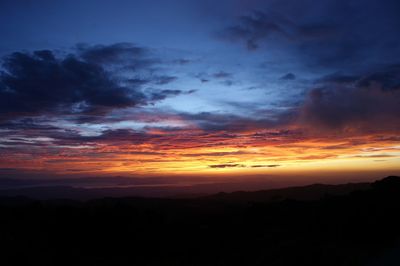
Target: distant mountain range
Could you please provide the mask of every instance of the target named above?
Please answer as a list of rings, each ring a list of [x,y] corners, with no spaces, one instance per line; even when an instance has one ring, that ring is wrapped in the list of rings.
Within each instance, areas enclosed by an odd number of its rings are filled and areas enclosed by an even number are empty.
[[[312,266],[381,266],[400,265],[400,177],[390,176],[371,183],[336,185],[316,185],[250,192],[221,193],[191,198],[145,198],[131,197],[134,191],[129,188],[97,189],[79,189],[68,187],[41,187],[2,191],[1,195],[10,197],[0,197],[0,235],[4,244],[0,249],[2,265],[95,265],[99,266],[122,265],[169,265],[184,266],[188,265],[211,266],[260,265],[283,266],[303,265]],[[23,195],[35,198],[53,198],[50,200],[37,200],[14,195]],[[116,196],[82,201],[73,199],[85,199],[106,196]]]
[[[0,190],[0,196],[22,196],[34,199],[68,199],[87,200],[108,197],[146,197],[177,198],[198,198],[206,200],[238,201],[249,202],[256,202],[277,201],[286,199],[305,200],[314,200],[330,195],[343,195],[358,190],[364,190],[370,188],[371,183],[350,183],[337,185],[316,184],[305,186],[266,190],[254,191],[240,191],[228,193],[221,192],[216,194],[195,193],[193,189],[182,187],[137,187],[139,186],[96,188],[83,188],[68,186],[40,186],[21,188],[4,189]]]
[[[326,196],[336,196],[348,194],[354,191],[365,190],[371,188],[371,183],[350,183],[346,184],[335,185],[315,184],[306,186],[292,187],[279,189],[263,190],[250,192],[240,191],[229,193],[220,193],[204,197],[202,198],[208,199],[221,200],[233,202],[263,202],[278,201],[287,199],[300,200],[316,200]]]

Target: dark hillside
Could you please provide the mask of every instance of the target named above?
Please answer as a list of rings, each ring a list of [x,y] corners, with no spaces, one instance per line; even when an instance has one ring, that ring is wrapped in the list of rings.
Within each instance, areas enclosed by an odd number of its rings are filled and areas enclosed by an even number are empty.
[[[321,265],[331,266],[350,265],[367,265],[378,260],[397,245],[400,235],[400,177],[389,177],[372,184],[370,188],[352,192],[346,195],[325,197],[318,200],[288,200],[269,202],[238,203],[215,199],[154,199],[132,198],[108,198],[83,202],[64,200],[37,201],[24,198],[3,198],[0,203],[1,218],[0,223],[0,235],[2,240],[1,259],[4,265],[185,265]],[[399,256],[390,257],[392,263],[400,262]]]

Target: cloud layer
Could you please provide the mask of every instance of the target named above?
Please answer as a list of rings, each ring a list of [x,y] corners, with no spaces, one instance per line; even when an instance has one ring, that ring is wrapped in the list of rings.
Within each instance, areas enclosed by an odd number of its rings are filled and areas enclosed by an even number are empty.
[[[56,43],[46,50],[36,49],[48,40],[30,46],[29,38],[19,46],[7,46],[1,61],[0,84],[0,176],[43,175],[91,176],[96,175],[198,175],[239,173],[260,174],[294,173],[298,171],[381,169],[399,170],[400,150],[400,35],[399,2],[394,0],[360,0],[348,1],[326,0],[289,0],[247,1],[187,1],[171,8],[156,11],[150,2],[143,2],[146,12],[130,9],[122,10],[130,15],[116,18],[118,26],[93,12],[93,19],[107,34],[100,36],[91,31],[78,36],[87,36],[88,44],[74,44],[75,37],[68,39],[71,47],[66,50],[67,43]],[[69,20],[68,28],[75,33],[81,30],[77,22]],[[42,35],[52,39],[60,32],[49,30]],[[30,23],[24,23],[15,32],[24,32]],[[129,27],[125,36],[119,29]],[[36,29],[44,26],[31,21]],[[13,16],[8,17],[18,25]],[[108,44],[96,44],[100,40]]]
[[[154,89],[149,86],[146,90],[142,87],[146,84],[164,85],[176,80],[176,77],[154,75],[141,78],[136,78],[150,67],[158,61],[149,57],[146,49],[125,43],[106,46],[79,46],[74,54],[59,55],[52,51],[46,50],[35,51],[31,53],[27,52],[15,52],[5,57],[3,61],[3,70],[0,74],[0,118],[3,120],[26,116],[34,116],[46,114],[56,115],[87,114],[94,114],[101,115],[120,108],[143,106],[173,96],[179,95],[182,91],[178,90]],[[119,74],[122,70],[126,72],[125,77]]]

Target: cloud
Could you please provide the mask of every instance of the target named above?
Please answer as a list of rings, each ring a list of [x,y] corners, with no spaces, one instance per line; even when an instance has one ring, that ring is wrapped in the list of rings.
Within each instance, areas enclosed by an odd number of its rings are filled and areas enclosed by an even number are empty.
[[[338,155],[326,154],[320,154],[316,155],[311,155],[303,156],[299,156],[298,159],[303,160],[318,160],[323,159],[336,158],[337,156]]]
[[[135,73],[139,73],[138,67],[145,69],[151,62],[145,57],[146,49],[137,47],[130,44],[115,44],[108,46],[79,46],[77,54],[61,55],[49,50],[41,50],[30,53],[26,52],[16,52],[6,56],[2,62],[3,70],[0,74],[0,119],[3,120],[47,114],[57,115],[104,114],[116,109],[141,106],[179,94],[178,90],[158,90],[154,91],[149,90],[145,92],[142,88],[143,84],[152,83],[159,85],[164,85],[176,80],[176,77],[163,75],[159,76],[150,76],[146,78],[131,78]],[[136,69],[127,77],[122,76],[113,68],[130,66],[135,63]]]
[[[279,167],[282,165],[275,164],[272,164],[268,165],[253,165],[250,167],[255,168],[274,168]]]
[[[246,151],[233,151],[231,152],[216,152],[198,153],[187,153],[181,154],[182,156],[189,157],[222,157],[233,156],[249,154],[254,154]]]
[[[168,84],[176,80],[178,78],[174,76],[159,76],[154,78],[155,84],[159,85],[163,85]]]
[[[326,69],[340,67],[348,69],[361,68],[365,65],[387,63],[392,61],[400,56],[400,41],[397,37],[400,18],[395,11],[400,8],[399,2],[394,0],[382,1],[371,0],[367,1],[360,0],[350,1],[322,0],[317,2],[308,0],[299,1],[293,0],[286,0],[282,1],[261,1],[253,6],[253,11],[249,12],[245,10],[243,15],[234,19],[219,31],[218,37],[224,41],[241,44],[249,51],[261,51],[271,53],[275,47],[286,52],[282,55],[275,55],[281,62],[287,56],[290,61],[294,58],[305,66],[322,68]]]
[[[361,74],[344,74],[339,72],[328,75],[317,81],[317,82],[322,83],[328,83],[331,85],[354,85],[358,87],[367,87],[378,86],[384,90],[396,90],[400,89],[400,64],[392,64],[381,66],[372,70],[368,70]]]
[[[83,61],[71,55],[61,59],[56,58],[52,51],[37,51],[31,54],[25,53],[14,53],[6,58],[3,66],[5,70],[0,77],[1,82],[0,93],[0,113],[7,116],[34,115],[51,112],[68,113],[82,113],[96,111],[104,111],[111,108],[119,108],[144,104],[146,98],[144,94],[139,91],[120,86],[101,66]]]
[[[361,78],[357,75],[353,75],[345,74],[335,73],[326,76],[319,80],[319,82],[331,83],[336,84],[341,84],[345,85],[346,84],[353,83],[359,80]]]
[[[137,131],[130,129],[109,129],[101,132],[101,134],[96,136],[83,136],[74,132],[65,132],[64,134],[60,134],[57,138],[55,142],[56,144],[61,145],[65,144],[69,145],[74,144],[80,144],[78,145],[89,143],[112,143],[125,142],[133,144],[140,144],[150,140],[151,136],[141,131]]]
[[[209,165],[210,168],[215,168],[213,169],[218,168],[241,168],[245,167],[244,165],[240,164],[218,164],[214,165]]]
[[[384,90],[400,90],[400,64],[395,64],[387,66],[382,69],[368,74],[358,80],[358,85],[365,87],[370,87],[378,85]]]
[[[151,98],[154,100],[162,100],[170,96],[176,96],[182,93],[182,91],[180,90],[160,90],[162,91],[154,92],[153,91]]]
[[[298,110],[299,123],[321,129],[330,129],[371,132],[370,131],[400,130],[400,118],[398,115],[400,112],[400,92],[399,88],[400,80],[400,68],[389,66],[377,71],[364,74],[357,77],[351,76],[333,76],[324,79],[324,82],[320,83],[320,88],[312,89]]]
[[[256,11],[248,15],[242,16],[238,19],[238,24],[231,26],[226,28],[220,32],[220,37],[232,41],[244,41],[248,50],[257,50],[259,47],[259,42],[266,39],[272,35],[281,35],[285,36],[286,33],[282,26],[276,21],[272,18],[266,14],[260,11]]]
[[[181,65],[185,65],[193,62],[191,61],[193,60],[182,58],[181,59],[177,59],[173,61],[173,63]]]
[[[229,114],[222,114],[206,112],[194,114],[184,113],[180,114],[184,119],[196,124],[198,126],[203,130],[207,132],[217,131],[238,132],[268,128],[272,128],[277,126],[276,122],[277,123],[281,123],[283,121],[274,121],[273,119],[259,118],[255,117],[255,118],[242,117],[237,115]]]
[[[160,91],[153,90],[153,92],[151,94],[151,99],[155,101],[163,100],[167,98],[184,94],[191,94],[197,91],[195,90],[190,90],[186,91],[178,90],[171,90],[165,89],[167,90],[158,90]]]
[[[184,120],[196,125],[206,132],[224,132],[236,133],[253,131],[274,130],[296,129],[306,135],[318,132],[334,132],[338,131],[357,134],[367,134],[371,132],[395,132],[400,130],[400,106],[400,68],[398,64],[392,64],[378,68],[358,73],[337,72],[318,79],[312,84],[313,88],[306,91],[304,98],[282,110],[263,110],[250,105],[244,107],[246,111],[251,111],[252,116],[242,116],[230,113],[215,113],[205,112],[194,114],[184,113],[180,115]]]
[[[223,164],[209,165],[210,168],[245,168],[246,166],[247,165],[239,164],[233,164],[229,163],[231,164]],[[282,166],[278,164],[270,164],[268,165],[252,165],[249,167],[254,168],[274,168]]]
[[[398,155],[388,154],[372,154],[368,155],[358,155],[350,156],[353,158],[386,158],[399,157]]]
[[[94,45],[78,44],[77,49],[81,58],[88,62],[96,64],[103,64],[107,65],[124,61],[136,61],[139,59],[143,59],[143,57],[149,53],[148,49],[141,47],[136,46],[130,43],[117,43],[110,45]]]
[[[220,71],[213,73],[208,73],[202,72],[195,75],[193,76],[196,78],[202,83],[206,83],[212,81],[210,80],[215,80],[224,85],[229,86],[233,85],[234,81],[232,80],[233,76],[233,74],[220,70],[222,71]]]
[[[222,71],[220,71],[213,74],[214,79],[215,78],[220,79],[229,78],[233,76],[231,75],[233,74]]]
[[[296,78],[296,76],[292,73],[288,73],[284,75],[279,79],[282,80],[295,80]]]

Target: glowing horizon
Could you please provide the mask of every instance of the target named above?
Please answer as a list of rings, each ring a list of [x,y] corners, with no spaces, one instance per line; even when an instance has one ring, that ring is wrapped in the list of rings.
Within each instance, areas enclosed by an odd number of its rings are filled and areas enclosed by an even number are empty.
[[[13,179],[114,176],[178,178],[182,176],[204,176],[210,178],[237,176],[295,176],[300,173],[313,182],[318,174],[348,176],[347,180],[355,180],[363,173],[370,177],[375,173],[400,174],[400,53],[398,3],[394,1],[357,1],[342,3],[332,0],[317,1],[311,4],[306,1],[217,1],[122,1],[114,4],[87,1],[78,5],[73,2],[45,3],[42,7],[8,1],[0,4],[1,25],[11,25],[10,29],[0,28],[4,41],[0,48],[0,177]]]

